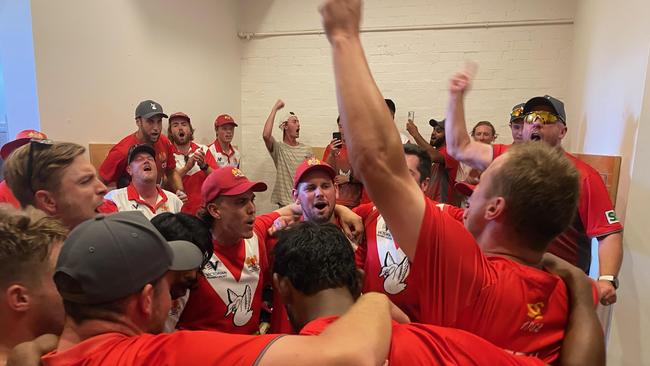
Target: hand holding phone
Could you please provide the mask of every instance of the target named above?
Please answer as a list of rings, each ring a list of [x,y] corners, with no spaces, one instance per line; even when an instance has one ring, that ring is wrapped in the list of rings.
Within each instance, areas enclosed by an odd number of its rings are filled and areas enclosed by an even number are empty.
[[[332,135],[333,139],[332,146],[337,149],[341,148],[343,143],[341,133],[339,132],[333,132]]]

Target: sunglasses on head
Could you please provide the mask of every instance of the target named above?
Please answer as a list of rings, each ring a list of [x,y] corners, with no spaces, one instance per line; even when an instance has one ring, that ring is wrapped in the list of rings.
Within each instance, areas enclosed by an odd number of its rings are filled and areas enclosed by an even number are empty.
[[[34,150],[37,149],[43,149],[50,148],[54,143],[54,141],[49,139],[41,139],[31,138],[30,143],[29,152],[27,164],[26,174],[28,187],[33,194],[35,191],[32,183],[34,171],[33,172]]]
[[[522,116],[524,108],[523,109],[523,105],[512,110],[510,115],[512,116],[510,117],[518,117]]]
[[[558,120],[562,121],[558,116],[550,112],[544,111],[532,111],[524,116],[524,122],[531,124],[538,120],[543,124],[555,124]]]

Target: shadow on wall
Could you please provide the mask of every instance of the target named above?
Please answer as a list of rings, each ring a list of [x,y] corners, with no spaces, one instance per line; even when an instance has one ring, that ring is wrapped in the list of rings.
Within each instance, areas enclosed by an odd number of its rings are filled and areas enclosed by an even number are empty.
[[[621,157],[622,155],[621,170],[617,195],[617,203],[616,205],[618,218],[623,222],[625,221],[630,184],[632,177],[632,169],[633,157],[635,148],[636,138],[638,132],[639,124],[638,116],[635,116],[627,109],[625,113],[622,138],[619,147]]]

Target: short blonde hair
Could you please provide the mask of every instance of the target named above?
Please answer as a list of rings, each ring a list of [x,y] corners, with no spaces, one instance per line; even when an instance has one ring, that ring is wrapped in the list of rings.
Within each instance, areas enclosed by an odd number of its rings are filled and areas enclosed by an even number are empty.
[[[34,204],[34,193],[39,190],[57,191],[60,186],[62,171],[71,164],[76,157],[81,155],[85,152],[85,148],[75,143],[60,142],[33,151],[32,170],[32,177],[27,177],[27,167],[31,145],[29,143],[16,149],[10,156],[5,163],[4,168],[4,173],[7,183],[22,207],[26,207]],[[31,184],[33,191],[29,188]]]
[[[65,240],[68,234],[68,229],[57,219],[47,215],[43,212],[30,206],[22,211],[5,204],[0,204],[0,285],[4,288],[12,283],[21,282],[37,283],[38,279],[36,275],[42,273],[39,269],[47,267],[42,264],[48,260],[54,242]]]

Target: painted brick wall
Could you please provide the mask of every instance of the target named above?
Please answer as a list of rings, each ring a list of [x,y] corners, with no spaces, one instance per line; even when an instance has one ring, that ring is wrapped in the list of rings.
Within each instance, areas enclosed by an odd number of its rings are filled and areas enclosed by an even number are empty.
[[[363,42],[371,69],[384,96],[393,99],[397,105],[396,122],[403,132],[407,111],[415,110],[416,122],[424,136],[431,132],[427,122],[430,118],[443,118],[447,101],[446,84],[452,73],[462,67],[467,59],[479,62],[479,71],[473,89],[466,100],[468,127],[481,119],[494,122],[500,136],[498,142],[510,143],[511,138],[507,124],[508,113],[513,105],[535,95],[551,94],[562,99],[567,94],[573,32],[573,25],[554,25],[501,28],[367,33],[363,35]],[[301,120],[301,141],[314,146],[325,146],[331,138],[337,114],[329,45],[324,35],[307,35],[263,38],[243,41],[241,71],[242,148],[244,156],[244,169],[250,177],[274,183],[275,170],[261,139],[262,126],[275,100],[281,97],[286,103],[286,109],[297,113]],[[520,0],[478,1],[377,0],[365,2],[364,26],[370,27],[517,20],[573,18],[575,11],[575,2],[558,0],[538,2]],[[265,1],[241,1],[241,31],[256,32],[320,29],[320,17],[316,10],[320,0],[291,1],[287,0]],[[269,194],[259,194],[258,212],[270,210]],[[279,129],[275,128],[274,134],[277,139],[282,138]]]

